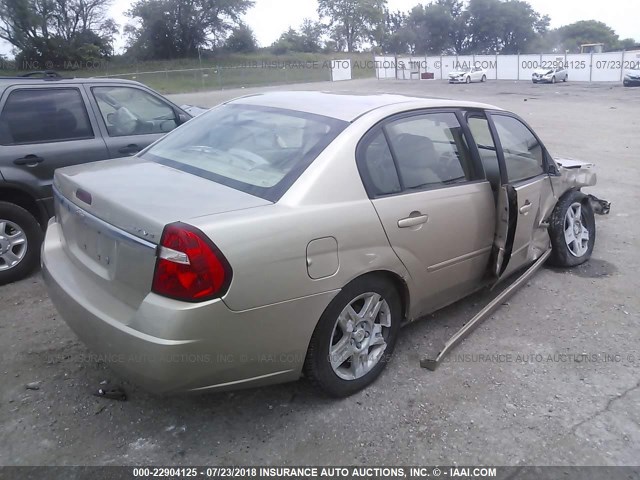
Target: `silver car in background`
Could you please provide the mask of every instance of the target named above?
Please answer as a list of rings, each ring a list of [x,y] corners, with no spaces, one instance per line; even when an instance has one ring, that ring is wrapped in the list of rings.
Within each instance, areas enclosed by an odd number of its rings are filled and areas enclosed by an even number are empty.
[[[561,67],[557,67],[549,69],[536,69],[532,75],[532,83],[550,83],[554,84],[561,81],[564,82],[568,81],[568,72],[565,68],[560,66]]]
[[[78,336],[113,367],[154,392],[226,390],[295,380],[304,374],[330,396],[348,396],[372,382],[390,359],[401,326],[447,305],[550,254],[555,265],[572,266],[585,262],[595,247],[594,211],[580,187],[596,184],[592,164],[552,158],[530,127],[514,114],[484,104],[383,95],[356,96],[308,92],[282,92],[239,98],[204,113],[131,159],[116,159],[57,170],[54,181],[56,217],[49,223],[42,254],[44,276],[55,307]]]

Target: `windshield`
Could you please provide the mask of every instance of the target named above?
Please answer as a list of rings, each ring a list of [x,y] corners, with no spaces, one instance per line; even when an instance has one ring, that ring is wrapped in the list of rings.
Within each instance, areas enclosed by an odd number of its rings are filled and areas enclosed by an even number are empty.
[[[321,116],[283,109],[235,104],[227,104],[214,109],[190,121],[183,127],[169,135],[142,154],[142,158],[149,159],[226,185],[271,201],[277,201],[307,167],[337,136],[347,126],[347,122]]]

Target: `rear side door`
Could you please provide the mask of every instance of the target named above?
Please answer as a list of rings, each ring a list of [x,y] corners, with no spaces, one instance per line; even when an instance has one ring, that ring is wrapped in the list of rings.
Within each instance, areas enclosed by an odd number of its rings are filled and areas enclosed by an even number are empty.
[[[539,258],[549,248],[548,231],[543,216],[542,200],[552,194],[550,179],[548,173],[547,154],[543,145],[528,126],[517,117],[504,112],[491,112],[487,117],[495,144],[500,171],[501,185],[497,200],[498,218],[496,240],[498,251],[495,260],[494,271],[499,278],[504,277]]]
[[[494,202],[490,184],[484,179],[478,159],[471,154],[465,129],[455,111],[425,111],[390,118],[370,131],[364,138],[358,149],[358,164],[365,185],[392,247],[421,290],[413,294],[414,315],[424,314],[461,298],[480,284],[489,262],[494,234],[495,216]]]
[[[96,119],[86,107],[87,99],[84,91],[80,86],[67,84],[47,86],[15,86],[6,90],[0,102],[0,170],[5,180],[19,184],[37,198],[48,198],[52,197],[51,186],[54,170],[62,167],[110,158],[106,146],[100,135]]]
[[[99,119],[100,125],[109,153],[113,157],[121,157],[134,155],[174,129],[186,118],[191,117],[155,93],[135,85],[113,85],[95,84],[86,86],[87,92],[96,115]]]

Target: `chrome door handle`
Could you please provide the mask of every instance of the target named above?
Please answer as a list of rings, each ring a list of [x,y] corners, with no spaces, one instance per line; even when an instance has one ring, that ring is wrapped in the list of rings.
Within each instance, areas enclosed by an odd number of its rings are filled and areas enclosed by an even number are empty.
[[[419,212],[413,212],[410,216],[406,218],[398,220],[398,228],[408,228],[420,225],[426,223],[428,220],[428,215],[424,215]]]
[[[31,154],[24,157],[16,159],[12,162],[16,165],[24,165],[28,167],[34,167],[38,164],[44,161],[44,158],[36,155]]]
[[[526,215],[530,210],[532,206],[531,202],[530,202],[527,200],[524,205],[519,210],[520,214]]]

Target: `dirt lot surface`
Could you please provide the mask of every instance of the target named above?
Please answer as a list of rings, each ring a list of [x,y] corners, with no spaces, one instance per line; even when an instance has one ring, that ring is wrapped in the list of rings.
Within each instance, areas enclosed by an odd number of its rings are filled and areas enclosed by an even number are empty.
[[[599,185],[587,190],[614,203],[610,217],[597,217],[598,235],[592,261],[570,272],[545,268],[454,351],[449,360],[433,373],[419,367],[420,354],[454,332],[488,300],[486,294],[480,294],[404,329],[393,360],[375,385],[348,399],[336,401],[319,397],[306,381],[262,389],[174,398],[152,396],[114,375],[105,365],[87,361],[88,352],[58,315],[47,296],[40,273],[0,289],[0,465],[265,464],[355,464],[640,465],[640,295],[640,165],[640,90],[600,84],[535,85],[523,81],[450,86],[445,83],[362,80],[340,83],[298,85],[288,89],[406,94],[482,101],[512,110],[525,118],[541,136],[552,153],[594,161],[599,167]],[[244,94],[275,88],[172,96],[175,102],[207,106]],[[91,396],[104,380],[124,386],[130,397],[125,403]],[[40,382],[38,391],[25,388],[31,382]]]

